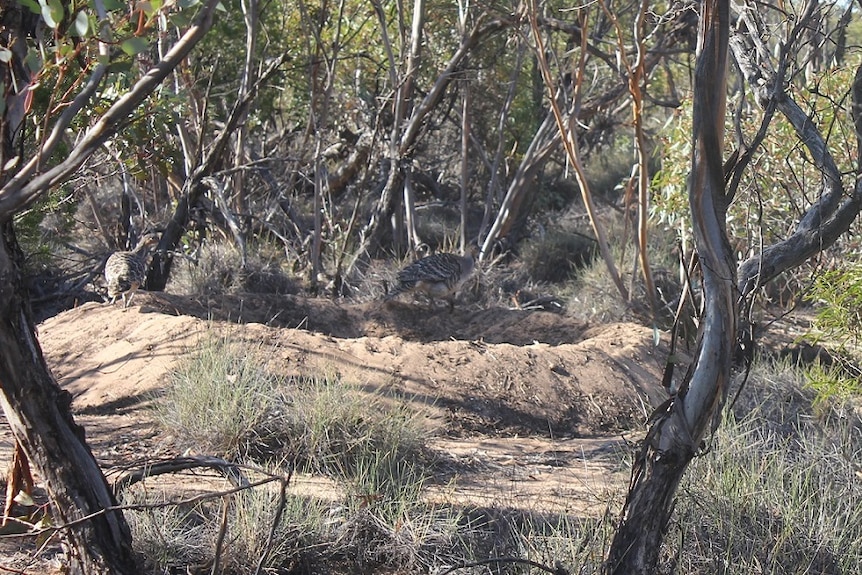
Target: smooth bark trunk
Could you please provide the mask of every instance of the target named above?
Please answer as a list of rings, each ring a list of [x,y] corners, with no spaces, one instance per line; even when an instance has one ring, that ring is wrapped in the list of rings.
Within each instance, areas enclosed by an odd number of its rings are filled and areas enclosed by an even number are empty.
[[[698,339],[694,361],[680,388],[653,417],[653,423],[633,465],[632,480],[619,527],[612,542],[605,568],[606,572],[616,575],[648,575],[656,572],[662,543],[673,508],[674,497],[681,478],[723,404],[729,383],[736,336],[737,301],[735,280],[736,270],[731,248],[727,240],[725,219],[727,202],[724,192],[722,152],[729,26],[729,2],[725,0],[708,0],[702,4],[694,88],[693,147],[692,170],[688,185],[695,240],[702,268],[705,303],[705,312]]]

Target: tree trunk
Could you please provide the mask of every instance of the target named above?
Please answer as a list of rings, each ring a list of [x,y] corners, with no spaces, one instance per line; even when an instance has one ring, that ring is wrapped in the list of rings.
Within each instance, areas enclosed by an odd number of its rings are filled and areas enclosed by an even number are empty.
[[[679,390],[654,417],[654,421],[634,463],[630,488],[618,529],[610,548],[605,571],[617,575],[648,575],[656,572],[662,542],[673,508],[674,495],[687,466],[701,446],[702,440],[723,405],[730,377],[736,334],[737,303],[733,254],[726,237],[725,215],[727,206],[724,191],[722,152],[729,26],[729,2],[725,0],[708,0],[702,3],[694,91],[692,172],[688,184],[695,239],[703,273],[705,312],[698,339],[694,362]]]
[[[415,145],[421,128],[428,116],[441,101],[447,88],[456,76],[456,72],[473,49],[483,38],[503,29],[506,24],[503,20],[494,20],[485,24],[478,23],[464,39],[445,67],[439,74],[434,84],[419,104],[413,107],[412,113],[400,129],[400,139],[397,130],[392,130],[389,155],[390,173],[386,185],[370,216],[369,220],[360,233],[360,242],[345,272],[346,276],[352,274],[357,264],[368,252],[378,248],[385,231],[380,226],[389,221],[395,210],[395,205],[403,196],[401,189],[403,178],[401,163]],[[394,71],[394,57],[385,32],[386,21],[379,1],[374,1],[373,5],[381,22],[383,41],[390,60],[390,66]],[[402,80],[392,78],[393,85],[397,86]]]
[[[132,553],[130,532],[120,510],[98,514],[103,509],[116,505],[116,501],[84,438],[84,431],[73,422],[70,411],[71,396],[59,387],[47,369],[32,324],[18,266],[19,252],[10,223],[6,222],[0,249],[0,350],[0,385],[2,406],[13,435],[42,480],[52,502],[52,524],[63,525],[94,515],[66,529],[63,537],[70,574],[88,575],[138,572]]]
[[[206,188],[199,180],[188,179],[184,186],[184,190],[171,218],[168,223],[160,239],[159,244],[153,254],[152,262],[148,271],[145,288],[150,291],[164,291],[172,270],[173,258],[172,253],[179,244],[186,229],[191,211],[197,204]]]
[[[496,243],[501,239],[509,235],[521,212],[521,206],[529,191],[534,190],[534,180],[550,156],[557,148],[561,142],[560,132],[556,129],[553,113],[548,113],[533,138],[510,184],[493,224],[482,242],[480,253],[483,259],[491,254]]]

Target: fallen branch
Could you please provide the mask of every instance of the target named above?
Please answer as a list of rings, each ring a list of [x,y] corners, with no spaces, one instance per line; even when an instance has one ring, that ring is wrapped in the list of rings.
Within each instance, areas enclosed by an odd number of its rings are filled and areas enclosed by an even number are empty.
[[[238,466],[218,457],[206,456],[186,457],[174,458],[150,464],[128,472],[113,484],[113,491],[115,495],[127,489],[131,486],[149,477],[198,468],[210,468],[222,474],[237,488],[247,488],[251,485]]]

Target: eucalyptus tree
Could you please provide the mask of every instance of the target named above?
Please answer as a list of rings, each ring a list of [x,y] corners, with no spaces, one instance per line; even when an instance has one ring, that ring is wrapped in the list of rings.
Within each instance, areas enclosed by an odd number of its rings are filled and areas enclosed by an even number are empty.
[[[841,95],[818,113],[807,112],[796,100],[804,90],[795,79],[812,72],[809,57],[799,58],[811,41],[810,29],[824,19],[817,1],[781,7],[751,1],[732,5],[726,0],[710,0],[701,3],[697,58],[694,73],[693,108],[689,172],[687,183],[688,206],[702,278],[703,308],[693,360],[681,382],[670,386],[670,397],[651,417],[649,430],[634,461],[629,491],[605,566],[608,574],[655,574],[663,540],[672,516],[677,488],[691,460],[708,449],[709,434],[715,429],[736,375],[753,360],[754,333],[750,311],[759,288],[832,245],[852,226],[862,206],[862,115],[862,65],[851,75],[837,68],[826,72],[846,79]],[[768,244],[761,235],[742,251],[734,248],[728,235],[728,217],[742,192],[740,182],[760,152],[767,133],[779,124],[778,115],[789,125],[796,140],[794,170],[812,169],[817,178],[797,178],[792,185],[800,185],[797,220],[788,233]],[[731,54],[753,101],[763,110],[753,132],[746,132],[737,120],[734,130],[735,149],[724,158],[727,76]],[[856,151],[842,169],[835,156],[849,148]],[[844,144],[830,145],[828,133],[844,135]],[[809,164],[806,169],[800,148],[806,150]],[[784,9],[798,9],[790,19]],[[842,120],[825,120],[820,114]]]
[[[131,122],[136,110],[178,66],[210,28],[217,0],[180,8],[177,4],[143,3],[132,6],[116,3],[73,4],[54,0],[3,2],[0,26],[0,70],[4,79],[0,125],[0,219],[3,231],[0,250],[0,402],[16,441],[42,480],[52,503],[52,529],[61,533],[71,574],[138,573],[138,561],[133,557],[129,529],[111,491],[70,410],[71,396],[59,387],[46,366],[36,335],[20,270],[23,257],[15,236],[15,217],[51,189],[64,183],[90,156]],[[151,42],[162,33],[174,39],[164,54],[150,52]],[[130,64],[140,55],[140,74]]]

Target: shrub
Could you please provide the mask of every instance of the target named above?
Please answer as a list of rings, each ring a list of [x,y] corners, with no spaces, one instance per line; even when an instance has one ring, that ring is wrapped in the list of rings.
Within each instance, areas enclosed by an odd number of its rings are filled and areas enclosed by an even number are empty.
[[[804,389],[804,372],[782,366],[757,369],[743,395],[744,405],[737,406],[717,432],[710,451],[693,462],[683,482],[677,509],[677,529],[681,536],[678,571],[692,574],[755,573],[856,573],[862,553],[862,509],[857,504],[862,493],[857,473],[862,444],[858,418],[833,415],[819,420],[809,416],[811,393]]]
[[[530,278],[539,282],[551,282],[556,283],[570,280],[573,272],[591,262],[595,257],[597,246],[595,240],[588,236],[580,233],[557,230],[551,230],[542,236],[524,242],[520,250],[520,257]]]
[[[260,440],[275,404],[273,398],[281,378],[268,370],[260,347],[244,346],[227,338],[210,335],[203,339],[189,357],[174,370],[164,396],[154,403],[155,418],[174,438],[183,447],[232,459],[240,458],[247,453],[249,444]]]
[[[246,265],[243,269],[239,252],[230,244],[209,242],[201,245],[198,249],[195,257],[176,266],[171,276],[170,283],[171,290],[186,294],[209,296],[233,293],[253,293],[294,294],[298,292],[298,285],[282,269],[280,263],[284,256],[265,244],[249,247]]]
[[[430,460],[425,454],[426,431],[417,414],[396,399],[359,391],[332,375],[307,378],[284,378],[271,372],[263,349],[224,337],[208,336],[175,372],[169,389],[156,403],[157,418],[188,450],[217,452],[231,457],[264,460],[335,479],[338,502],[289,494],[271,542],[269,536],[279,502],[277,495],[264,488],[241,492],[231,497],[227,527],[230,536],[223,549],[222,561],[234,573],[251,573],[262,556],[265,569],[280,569],[311,560],[311,548],[325,558],[350,557],[359,564],[371,563],[402,567],[429,567],[439,556],[456,554],[460,513],[422,502],[422,490],[430,475]],[[195,527],[196,542],[186,547],[175,545],[172,525],[184,525],[181,515],[134,514],[145,552],[158,559],[156,567],[165,568],[190,556],[190,549],[213,549],[220,524],[218,505],[211,503],[195,512],[207,524],[206,535]],[[167,534],[159,534],[160,521],[169,529]]]
[[[813,326],[812,339],[821,340],[825,339],[837,343],[839,347],[856,346],[862,337],[862,266],[850,266],[840,269],[830,270],[818,275],[808,295],[808,301],[822,303],[818,308]]]

